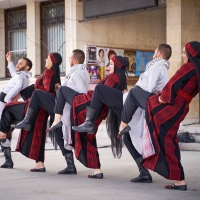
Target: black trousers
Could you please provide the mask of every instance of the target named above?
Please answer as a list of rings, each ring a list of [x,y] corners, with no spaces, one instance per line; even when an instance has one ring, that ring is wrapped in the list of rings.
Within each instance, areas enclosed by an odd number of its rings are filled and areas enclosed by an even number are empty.
[[[24,114],[24,108],[26,103],[24,102],[25,103],[10,105],[5,107],[5,109],[3,111],[2,116],[0,122],[0,131],[6,134],[8,133],[11,127],[10,127],[12,123],[18,121],[22,121],[25,115]]]
[[[124,135],[124,143],[127,148],[129,152],[135,161],[138,157],[139,159],[141,156],[135,148],[131,140],[130,135],[129,133],[125,134]]]
[[[109,107],[116,108],[114,109],[122,110],[123,106],[123,95],[122,91],[119,90],[102,84],[96,86],[93,94],[92,99],[90,103],[90,107],[94,109],[99,110],[104,106],[102,105],[106,105]]]
[[[0,131],[7,134],[10,130],[10,128],[11,124],[17,121],[22,121],[25,115],[24,113],[24,109],[26,104],[26,102],[22,102],[24,103],[15,104],[4,107],[6,108],[3,111],[1,120],[0,125]],[[44,162],[44,149],[41,149],[38,156],[38,160],[35,162]],[[42,143],[45,143],[45,138],[42,138]],[[11,135],[10,137],[7,139],[11,139]]]
[[[30,108],[38,110],[41,108],[42,108],[47,111],[48,111],[52,119],[54,119],[54,110],[56,97],[49,93],[42,90],[35,90],[33,94],[32,93],[31,101],[29,105]],[[57,128],[55,135],[56,142],[57,142],[60,148],[63,155],[64,155],[67,153],[72,152],[64,148],[64,141],[63,136],[62,127],[58,129]],[[63,107],[64,109],[64,106]]]
[[[48,112],[49,112],[50,116],[54,119],[54,112],[55,100],[55,96],[51,94],[48,92],[41,90],[35,90],[32,95],[31,98],[31,100],[29,106],[31,108],[38,111],[41,107],[42,108]]]
[[[66,102],[68,102],[71,106],[72,104],[72,102],[75,96],[79,94],[79,93],[70,88],[66,86],[61,86],[58,90],[56,94],[55,106],[55,110],[54,110],[56,114],[61,114],[61,115],[63,114],[63,110]]]
[[[130,90],[125,102],[124,106],[123,107],[121,118],[121,122],[122,121],[128,124],[131,120],[133,115],[137,109],[139,107],[145,110],[146,110],[146,104],[148,99],[151,94],[152,93],[147,92],[140,88],[141,87],[136,86]]]

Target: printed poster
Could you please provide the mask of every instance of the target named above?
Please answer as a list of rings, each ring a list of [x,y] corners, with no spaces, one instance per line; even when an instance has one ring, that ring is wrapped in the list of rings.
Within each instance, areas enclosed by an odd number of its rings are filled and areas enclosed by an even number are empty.
[[[138,52],[140,51],[136,52],[136,71],[135,75],[137,76],[141,76],[139,75],[144,72],[146,67],[147,63],[153,59],[153,57],[154,53],[152,52]]]

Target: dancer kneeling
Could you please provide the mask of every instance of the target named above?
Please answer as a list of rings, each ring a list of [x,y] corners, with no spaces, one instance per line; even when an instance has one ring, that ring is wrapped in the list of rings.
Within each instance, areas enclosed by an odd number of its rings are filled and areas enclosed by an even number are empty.
[[[144,158],[143,166],[148,168],[158,173],[164,177],[171,180],[178,180],[171,185],[167,185],[165,189],[187,190],[187,186],[185,180],[183,168],[180,161],[180,151],[177,136],[179,125],[188,113],[191,100],[197,95],[200,89],[199,83],[200,83],[200,42],[190,42],[185,45],[182,56],[185,63],[181,67],[169,81],[163,89],[160,95],[157,95],[150,93],[138,88],[133,88],[129,93],[124,106],[121,119],[122,121],[120,127],[120,136],[127,133],[128,125],[127,125],[130,121],[137,108],[140,107],[146,110],[146,119],[152,144],[152,154],[151,154]]]
[[[101,85],[105,85],[109,87],[116,88],[119,94],[120,98],[122,98],[122,91],[127,88],[125,70],[128,65],[128,61],[120,56],[116,56],[111,59],[109,67],[110,72],[108,77],[101,81],[101,83],[97,85],[94,91],[90,91],[86,94],[80,94],[71,89],[67,87],[60,87],[56,95],[55,115],[55,119],[52,126],[49,131],[54,130],[59,127],[64,105],[66,101],[72,106],[72,113],[71,124],[75,126],[81,124],[87,119],[88,124],[95,124],[95,126],[91,126],[83,133],[79,133],[75,129],[75,133],[72,136],[72,142],[74,147],[76,158],[84,165],[89,168],[94,168],[94,174],[87,177],[92,178],[96,178],[100,179],[103,178],[103,174],[100,168],[100,164],[99,155],[97,150],[96,137],[94,133],[96,133],[99,125],[103,119],[107,116],[108,108],[109,107],[105,106],[100,110],[96,110],[90,104],[92,97],[96,90],[96,88],[101,87]],[[113,134],[112,139],[112,148],[114,156],[121,157],[122,139],[118,139]],[[118,129],[117,125],[121,121],[115,121],[117,118],[115,112],[111,109],[109,113],[110,117],[112,114],[112,122],[118,123],[114,126]],[[109,98],[109,92],[106,97]],[[87,115],[85,114],[87,109]],[[115,111],[118,113],[118,110]],[[123,103],[119,101],[119,103]]]
[[[32,62],[28,58],[24,58],[20,59],[16,65],[16,67],[12,61],[12,54],[13,53],[9,52],[6,54],[6,58],[8,63],[8,68],[12,78],[8,81],[7,85],[4,87],[0,93],[0,120],[1,118],[2,112],[6,104],[6,103],[18,100],[18,98],[15,98],[18,93],[29,85],[29,79],[32,75],[30,71],[32,67]],[[11,134],[7,137],[5,142],[0,142],[1,147],[4,153],[5,159],[5,163],[0,166],[2,168],[13,168],[14,163],[13,162],[11,156]]]

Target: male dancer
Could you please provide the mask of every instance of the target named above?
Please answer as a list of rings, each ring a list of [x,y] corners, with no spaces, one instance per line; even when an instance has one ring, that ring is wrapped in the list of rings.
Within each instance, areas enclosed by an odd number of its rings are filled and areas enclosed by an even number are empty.
[[[184,46],[182,55],[184,63],[171,78],[164,87],[159,95],[152,94],[139,88],[135,88],[131,89],[124,105],[121,117],[121,120],[119,136],[127,133],[130,128],[127,124],[129,123],[137,108],[140,107],[146,111],[146,120],[148,127],[147,135],[149,136],[150,140],[148,144],[150,151],[146,157],[145,155],[142,165],[156,172],[167,179],[176,180],[173,184],[164,186],[167,189],[180,190],[184,191],[187,190],[187,185],[185,181],[184,169],[181,163],[181,159],[180,150],[177,137],[177,133],[180,124],[184,119],[189,111],[189,105],[192,100],[200,91],[200,79],[199,81],[200,73],[200,43],[196,41],[193,41],[188,43]]]
[[[7,69],[8,67],[11,77],[12,77],[5,86],[0,93],[0,120],[1,118],[2,112],[4,107],[6,103],[13,101],[17,101],[17,99],[14,99],[18,93],[29,85],[29,79],[32,75],[30,71],[32,67],[32,61],[27,58],[23,58],[19,60],[15,67],[13,62],[12,61],[12,54],[13,53],[9,52],[6,54],[6,58],[8,63]],[[4,153],[6,161],[3,165],[0,166],[2,168],[8,168],[6,167],[12,168],[13,164],[10,151],[11,151],[10,146],[11,134],[6,141],[7,142],[1,143],[2,151],[3,149]]]
[[[171,56],[171,47],[166,44],[160,44],[156,49],[152,60],[147,64],[145,72],[141,74],[139,79],[135,87],[142,88],[142,89],[150,92],[155,93],[162,90],[168,80],[168,75],[167,71],[169,67],[169,61],[168,61]],[[96,86],[90,106],[92,109],[99,110],[104,104],[108,106],[117,108],[122,111],[122,106],[123,96],[119,93],[117,96],[117,90],[113,93],[114,88],[110,88],[100,84],[97,88]],[[152,178],[148,170],[141,165],[142,157],[135,148],[132,142],[129,134],[126,134],[124,140],[126,146],[133,158],[136,162],[139,168],[140,174],[137,178],[131,179],[131,182],[145,182],[152,183]],[[90,119],[95,119],[91,115],[89,119],[88,117],[85,122],[81,125],[72,127],[72,129],[78,132],[86,132],[90,131],[93,126],[94,128],[94,122]],[[138,126],[142,129],[139,131],[143,132],[144,117],[143,115],[143,119]],[[138,134],[135,131],[134,134]],[[107,96],[104,94],[109,94]]]
[[[83,51],[78,49],[74,49],[72,53],[69,60],[71,68],[70,73],[66,76],[66,80],[63,86],[67,86],[72,89],[79,93],[87,93],[88,88],[90,79],[89,74],[87,71],[85,63],[84,65],[85,55]],[[33,93],[29,107],[35,110],[42,108],[47,111],[48,111],[53,120],[54,114],[55,96],[52,95],[46,92],[39,90],[38,90]],[[55,136],[57,142],[67,163],[67,167],[63,170],[58,172],[58,174],[75,174],[77,173],[76,168],[74,164],[73,153],[71,149],[66,149],[64,143],[62,128],[58,128],[60,129],[57,129],[55,135],[52,135],[53,138]],[[71,126],[67,123],[70,121],[70,107],[71,107],[67,102],[65,105],[64,111],[63,109],[65,119],[63,121],[64,125],[64,130],[68,130],[70,129],[65,127]],[[30,122],[25,116],[24,120],[16,125],[12,125],[13,128],[25,129],[29,128],[30,124]],[[65,135],[69,135],[70,133],[68,132],[63,134]],[[59,87],[59,84],[57,84],[56,87]]]
[[[140,75],[140,77],[137,83],[136,82],[136,87],[138,86],[144,90],[149,92],[152,93],[159,93],[163,88],[168,81],[168,74],[167,70],[169,69],[169,60],[171,56],[171,49],[170,45],[162,44],[158,46],[158,47],[155,51],[154,58],[153,56],[154,59],[147,64],[146,69],[144,73]],[[131,121],[129,124],[131,127],[131,131],[130,129],[129,133],[124,135],[124,142],[131,155],[135,161],[138,167],[140,172],[139,176],[130,180],[132,182],[145,182],[150,183],[152,182],[152,178],[149,172],[146,168],[141,165],[142,159],[143,161],[142,153],[141,148],[142,150],[142,145],[143,137],[142,139],[144,128],[145,116],[145,112],[142,108],[138,108]]]

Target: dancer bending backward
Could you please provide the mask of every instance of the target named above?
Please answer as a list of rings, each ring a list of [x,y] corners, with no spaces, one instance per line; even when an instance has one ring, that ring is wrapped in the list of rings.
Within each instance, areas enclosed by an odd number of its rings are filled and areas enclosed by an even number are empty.
[[[83,51],[79,49],[74,49],[70,57],[69,62],[71,67],[70,71],[67,75],[65,81],[62,85],[68,87],[79,93],[87,93],[88,88],[90,80],[89,74],[85,64],[83,64],[85,59],[85,55]],[[66,146],[69,148],[65,148],[67,143],[64,143],[64,139],[67,140],[68,138],[69,132],[71,133],[70,117],[70,113],[71,107],[68,103],[65,103],[64,111],[62,121],[63,119],[64,126],[59,128],[55,131],[50,132],[50,137],[52,141],[55,148],[58,144],[65,159],[67,163],[67,167],[63,170],[58,172],[58,174],[77,174],[77,171],[74,162],[72,148],[71,146]],[[41,108],[48,112],[54,121],[54,113],[55,101],[56,97],[47,92],[40,90],[38,90],[33,93],[29,107],[37,112]],[[26,116],[23,120],[24,121],[12,126],[16,128],[25,129],[31,126],[30,118],[34,117]],[[60,84],[56,84],[56,87],[60,87]],[[41,134],[37,139],[41,140]],[[34,140],[30,142],[34,144]],[[63,132],[61,131],[63,127]]]
[[[168,60],[171,56],[171,47],[166,44],[160,44],[156,49],[153,58],[153,60],[148,63],[146,67],[145,72],[141,74],[137,83],[135,87],[141,88],[148,92],[157,93],[164,87],[168,80],[168,73],[167,71],[169,67],[169,62]],[[142,155],[141,148],[142,139],[145,116],[144,117],[145,112],[142,108],[138,108],[132,119],[130,124],[132,129],[129,133],[124,136],[124,142],[126,146],[133,158],[137,164],[140,172],[139,176],[131,180],[131,182],[145,182],[152,183],[152,178],[148,170],[144,167],[141,164]],[[104,85],[95,88],[95,92],[93,95],[92,101],[90,105],[93,109],[100,110],[104,104],[110,107],[113,107],[118,110],[119,115],[118,116],[118,120],[121,121],[121,114],[123,107],[123,98],[127,97],[127,93],[122,94],[122,93],[114,88],[111,88]],[[90,120],[86,119],[85,123],[79,126],[71,127],[78,132],[84,132],[91,128],[94,124]],[[115,131],[116,124],[113,124],[113,126],[109,127],[109,131],[117,133]]]
[[[27,157],[32,159],[36,161],[36,168],[30,170],[33,172],[44,172],[45,170],[43,163],[44,163],[44,151],[45,147],[46,131],[45,133],[47,122],[48,114],[45,110],[41,109],[38,112],[28,107],[32,93],[38,90],[43,90],[51,94],[51,95],[55,95],[55,84],[60,83],[60,71],[59,66],[62,61],[62,57],[57,53],[51,53],[46,60],[46,66],[45,64],[46,69],[36,80],[35,84],[29,86],[20,92],[21,97],[26,101],[22,102],[14,102],[8,103],[3,111],[1,119],[0,128],[0,140],[5,141],[10,129],[12,123],[22,120],[26,113],[27,118],[31,121],[31,125],[26,127],[22,130],[18,140],[17,148],[16,150],[20,152]],[[37,115],[33,115],[34,112]]]
[[[108,108],[109,107],[105,106],[100,110],[94,110],[90,104],[92,97],[96,90],[99,86],[104,85],[115,88],[122,94],[122,91],[127,88],[126,77],[126,68],[129,64],[127,60],[120,56],[116,56],[111,59],[109,67],[110,72],[109,76],[99,83],[96,87],[94,91],[90,91],[86,94],[80,94],[71,89],[67,87],[60,87],[56,95],[55,116],[55,120],[50,130],[51,131],[57,128],[61,125],[61,117],[64,105],[66,101],[72,105],[72,114],[71,125],[78,125],[82,124],[85,120],[85,118],[95,123],[96,128],[91,127],[83,134],[75,131],[75,134],[72,134],[72,139],[76,158],[86,167],[95,169],[93,174],[87,177],[92,178],[103,179],[103,174],[100,168],[100,164],[99,155],[97,149],[96,138],[95,134],[88,134],[91,133],[96,133],[99,125],[106,116],[107,116]],[[116,136],[113,136],[115,143],[115,149],[118,149],[114,151],[114,155],[121,157],[122,140],[116,139]],[[117,123],[115,127],[120,123],[114,120],[117,119],[115,114],[111,108],[109,114],[112,113],[113,118],[113,122]],[[109,93],[106,95],[109,97]],[[85,113],[87,109],[87,114]],[[118,111],[116,109],[116,114]]]
[[[130,121],[137,108],[140,107],[146,110],[146,119],[149,130],[150,137],[152,141],[153,147],[152,156],[144,158],[143,166],[148,168],[158,173],[164,177],[171,180],[177,180],[174,184],[165,186],[166,189],[187,190],[187,186],[185,180],[184,171],[180,159],[180,151],[177,136],[179,125],[189,111],[189,105],[192,100],[198,93],[200,89],[200,43],[195,41],[185,44],[182,55],[184,63],[171,79],[169,81],[163,89],[160,95],[156,95],[145,91],[141,89],[135,88],[130,91],[125,103],[121,117],[122,121],[120,127],[120,135],[126,134],[131,128],[127,125]]]
[[[12,54],[13,53],[9,52],[6,54],[6,58],[8,63],[7,69],[8,68],[12,78],[8,81],[7,85],[4,87],[0,93],[0,118],[1,120],[1,115],[6,103],[13,101],[17,101],[19,99],[15,98],[14,98],[22,89],[26,88],[29,84],[29,78],[33,75],[30,71],[32,67],[32,62],[28,58],[24,58],[20,59],[16,65],[16,67],[12,61]],[[11,147],[10,149],[11,143],[11,133],[7,138],[6,142],[0,144],[4,153],[5,159],[6,160],[4,164],[0,166],[2,168],[13,168],[13,162],[11,156]]]

